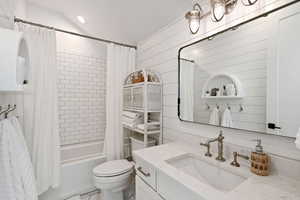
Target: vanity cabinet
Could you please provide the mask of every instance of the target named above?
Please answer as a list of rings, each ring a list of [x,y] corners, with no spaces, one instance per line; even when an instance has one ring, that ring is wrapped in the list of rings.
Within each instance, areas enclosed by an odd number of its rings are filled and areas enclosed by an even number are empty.
[[[198,195],[193,191],[192,191],[174,179],[163,173],[158,169],[149,163],[135,156],[136,163],[135,167],[136,171],[136,199],[139,200],[181,200],[185,199],[192,200],[207,200],[202,197]]]
[[[161,198],[159,194],[157,193],[148,185],[138,176],[136,176],[136,199],[139,200],[163,200],[165,199]]]
[[[150,187],[155,190],[157,189],[156,184],[157,180],[156,182],[157,177],[156,174],[157,174],[156,169],[146,162],[143,161],[139,159],[136,163],[136,167],[135,165],[136,170],[136,174]]]
[[[136,163],[135,167],[136,171],[136,199],[139,200],[181,200],[186,199],[187,196],[189,200],[205,200],[183,186],[182,185],[163,173],[160,173],[160,171],[149,163],[141,159],[136,158]]]

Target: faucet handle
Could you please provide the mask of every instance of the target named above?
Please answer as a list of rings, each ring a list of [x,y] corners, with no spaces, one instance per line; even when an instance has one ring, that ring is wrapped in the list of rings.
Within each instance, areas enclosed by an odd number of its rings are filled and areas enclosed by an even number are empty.
[[[212,154],[210,152],[210,144],[208,143],[200,143],[200,147],[201,146],[207,147],[207,152],[205,154],[206,157],[212,157]]]
[[[233,152],[233,160],[230,164],[235,167],[240,167],[240,163],[238,161],[238,157],[242,158],[246,160],[249,160],[250,159],[249,156],[245,155],[243,155],[237,152]]]

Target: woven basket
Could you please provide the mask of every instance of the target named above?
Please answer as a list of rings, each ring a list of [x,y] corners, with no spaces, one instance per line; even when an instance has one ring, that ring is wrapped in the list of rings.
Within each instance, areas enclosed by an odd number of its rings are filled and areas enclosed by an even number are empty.
[[[143,75],[139,75],[137,78],[133,78],[132,82],[135,83],[136,83],[144,82],[144,78]]]
[[[252,172],[257,175],[262,176],[268,176],[270,171],[270,159],[268,155],[263,153],[263,154],[258,153],[254,152],[251,155],[251,172]]]

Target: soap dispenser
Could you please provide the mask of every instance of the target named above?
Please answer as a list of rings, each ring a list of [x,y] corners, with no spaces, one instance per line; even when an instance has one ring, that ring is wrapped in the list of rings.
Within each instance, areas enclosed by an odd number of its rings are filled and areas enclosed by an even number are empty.
[[[262,176],[267,176],[269,175],[270,167],[269,168],[270,162],[270,157],[265,153],[263,151],[262,141],[259,139],[254,141],[258,142],[255,148],[255,151],[251,153],[251,172],[252,172],[257,175]]]

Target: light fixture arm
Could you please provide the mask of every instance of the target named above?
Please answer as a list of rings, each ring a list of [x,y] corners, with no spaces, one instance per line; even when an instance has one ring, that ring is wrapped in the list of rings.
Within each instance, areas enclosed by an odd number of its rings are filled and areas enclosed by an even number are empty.
[[[243,5],[247,6],[251,6],[255,4],[258,0],[256,0],[252,2],[250,1],[252,0],[245,0],[249,3],[248,4],[244,3],[246,2],[242,0]]]
[[[202,11],[202,8],[199,3],[195,3],[193,7],[193,11],[194,10]]]

